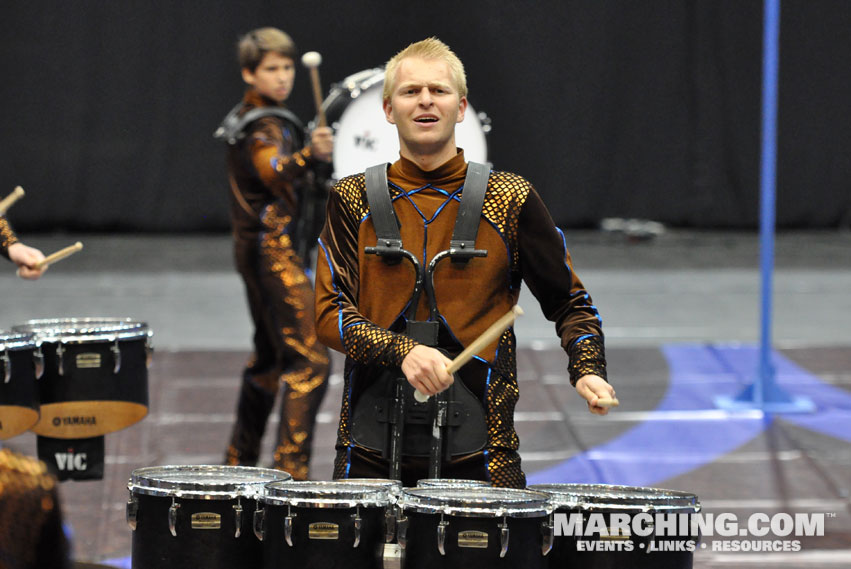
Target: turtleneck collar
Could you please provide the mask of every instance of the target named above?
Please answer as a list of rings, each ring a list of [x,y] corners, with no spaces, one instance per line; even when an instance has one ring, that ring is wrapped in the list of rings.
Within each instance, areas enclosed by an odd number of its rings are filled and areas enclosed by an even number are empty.
[[[448,185],[456,181],[463,182],[467,166],[462,149],[458,149],[455,156],[434,170],[424,171],[413,161],[401,156],[399,160],[391,165],[388,174],[391,181],[407,190],[430,184],[440,187]]]
[[[243,99],[243,103],[255,107],[269,107],[267,106],[285,107],[285,105],[261,94],[255,89],[252,87],[247,87]]]

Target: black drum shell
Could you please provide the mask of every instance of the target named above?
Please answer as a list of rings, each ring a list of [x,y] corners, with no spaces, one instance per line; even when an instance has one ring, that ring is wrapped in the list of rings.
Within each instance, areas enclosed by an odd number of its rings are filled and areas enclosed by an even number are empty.
[[[34,355],[36,348],[33,346],[7,350],[6,354],[9,359],[10,380],[7,384],[4,380],[6,371],[4,363],[0,363],[0,440],[4,440],[22,433],[34,425],[38,420],[39,405]]]
[[[384,534],[385,508],[379,506],[343,508],[319,508],[267,503],[262,505],[265,510],[263,549],[263,569],[295,568],[299,569],[381,569],[381,555],[385,541]],[[332,523],[338,525],[339,536],[337,540],[318,540],[309,538],[309,526],[314,523]],[[292,548],[285,540],[284,519],[290,512],[296,516],[293,520]],[[353,517],[358,512],[361,518],[360,542],[357,548],[353,547],[355,538]]]
[[[632,550],[578,550],[577,541],[593,542],[603,548],[616,549],[620,540],[603,538],[598,535],[580,536],[555,536],[550,557],[550,569],[571,569],[579,566],[585,569],[691,569],[693,565],[693,551],[658,551],[647,552],[652,541],[655,547],[664,547],[661,542],[675,542],[693,540],[698,545],[698,538],[678,537],[656,537],[652,535],[646,536],[631,536]],[[613,507],[591,509],[580,506],[562,506],[555,509],[555,515],[583,514],[583,529],[586,525],[591,514],[602,514],[607,523],[613,514],[626,514],[634,517],[638,512],[635,507],[620,509]],[[694,509],[689,508],[678,511],[672,510],[658,513],[666,514],[693,513]],[[652,516],[656,512],[648,512]]]
[[[252,522],[256,505],[256,500],[243,497],[238,500],[243,509],[240,536],[235,538],[236,521],[234,506],[238,503],[237,498],[227,500],[175,499],[180,506],[177,513],[176,536],[172,535],[169,528],[168,516],[172,501],[171,497],[134,494],[138,504],[136,528],[132,533],[132,569],[182,569],[190,567],[209,569],[241,569],[247,567],[259,567],[262,562],[262,544],[253,533]],[[217,529],[192,529],[191,516],[197,513],[213,513],[221,515],[221,527]]]
[[[102,435],[122,429],[140,420],[147,414],[148,400],[148,372],[147,368],[148,350],[145,336],[134,339],[124,339],[117,341],[121,355],[120,370],[114,374],[114,355],[112,349],[116,342],[109,341],[92,341],[61,343],[63,352],[61,375],[58,354],[59,342],[44,341],[41,347],[44,357],[44,373],[38,384],[38,395],[41,405],[42,418],[33,430],[39,434],[60,438],[80,438]],[[100,365],[95,368],[77,367],[78,357],[92,357],[100,357]],[[67,415],[82,415],[95,418],[94,423],[69,425]]]
[[[542,527],[549,517],[505,517],[509,532],[509,546],[505,557],[500,559],[500,527],[503,517],[473,517],[444,515],[443,520],[449,522],[444,543],[445,557],[439,553],[437,539],[437,528],[441,518],[441,514],[404,511],[407,518],[406,543],[406,569],[432,569],[439,567],[458,569],[484,568],[527,569],[547,568],[548,558],[542,554]],[[462,531],[479,531],[488,533],[487,548],[471,548],[458,546],[458,534]]]

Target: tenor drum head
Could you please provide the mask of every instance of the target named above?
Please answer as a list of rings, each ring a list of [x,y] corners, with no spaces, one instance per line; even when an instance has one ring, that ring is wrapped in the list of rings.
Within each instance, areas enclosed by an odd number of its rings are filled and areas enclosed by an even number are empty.
[[[259,496],[259,500],[268,504],[284,504],[294,506],[310,508],[352,508],[357,506],[372,507],[383,507],[391,503],[392,497],[391,491],[386,487],[371,485],[359,485],[355,483],[336,481],[282,481],[269,483],[265,486],[263,495]]]
[[[333,161],[336,179],[363,172],[366,168],[384,162],[395,162],[399,157],[399,141],[395,126],[387,122],[382,106],[383,68],[376,68],[353,74],[334,86],[323,104],[329,122],[335,129],[335,142],[333,154]],[[472,105],[468,104],[463,121],[456,125],[456,144],[464,149],[466,160],[483,163],[487,162],[487,147],[485,135],[490,128],[475,111]]]
[[[33,334],[40,340],[44,342],[60,342],[65,343],[128,340],[143,338],[151,335],[147,324],[128,318],[108,318],[100,317],[90,318],[39,319],[29,320],[24,325],[13,326],[13,331]]]
[[[424,513],[441,513],[449,515],[472,517],[539,517],[547,515],[552,511],[547,495],[539,492],[515,489],[483,487],[453,488],[447,487],[405,489],[399,501],[401,509]]]
[[[646,511],[659,511],[691,509],[695,512],[699,511],[700,506],[696,495],[684,492],[654,488],[599,484],[577,484],[556,483],[531,485],[529,489],[548,494],[556,507],[563,507],[593,509],[632,509]]]
[[[335,483],[352,484],[360,486],[385,488],[392,496],[397,497],[400,495],[404,488],[402,482],[398,480],[373,478],[347,478],[334,480]]]
[[[417,481],[417,487],[440,487],[465,488],[488,487],[492,486],[489,482],[480,480],[460,479],[440,479],[435,478],[431,479],[422,479]]]
[[[263,492],[263,487],[270,482],[290,480],[291,475],[283,471],[272,469],[238,466],[194,465],[170,465],[139,468],[134,470],[128,483],[128,489],[135,494],[181,498],[215,500],[229,500],[239,496],[254,497]]]

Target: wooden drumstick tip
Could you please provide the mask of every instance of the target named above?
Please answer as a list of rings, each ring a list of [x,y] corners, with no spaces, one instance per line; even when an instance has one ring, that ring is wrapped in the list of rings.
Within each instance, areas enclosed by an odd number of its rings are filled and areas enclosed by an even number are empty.
[[[322,58],[321,54],[315,51],[310,51],[303,54],[301,61],[304,66],[308,68],[315,68],[320,66],[322,62]]]
[[[619,400],[616,398],[598,398],[596,406],[601,407],[619,407]]]
[[[25,192],[21,186],[16,186],[12,192],[7,196],[0,201],[0,215],[4,215],[7,210],[17,201],[25,195]]]

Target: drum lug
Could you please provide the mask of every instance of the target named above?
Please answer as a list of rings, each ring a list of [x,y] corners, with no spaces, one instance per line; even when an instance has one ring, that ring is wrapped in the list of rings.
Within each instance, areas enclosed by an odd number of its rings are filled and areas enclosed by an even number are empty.
[[[126,505],[126,520],[131,530],[135,531],[137,527],[137,521],[139,504],[135,497],[131,493],[131,495]]]
[[[500,558],[504,558],[508,552],[509,540],[509,529],[507,523],[506,518],[503,518],[503,523],[498,526],[500,529]]]
[[[175,498],[172,498],[172,504],[169,509],[168,516],[168,520],[169,530],[172,536],[176,537],[177,533],[176,526],[178,509],[180,508],[180,504],[176,503]]]
[[[253,530],[256,537],[262,542],[265,536],[265,509],[260,508],[255,511],[253,517]]]
[[[358,507],[355,514],[352,515],[354,526],[354,539],[353,548],[357,548],[359,546],[361,537],[361,529],[362,519],[359,512],[359,507]]]
[[[40,343],[34,352],[33,357],[35,371],[35,375],[36,379],[40,379],[43,375],[44,369],[44,356],[43,354]]]
[[[4,368],[4,383],[9,383],[11,376],[11,363],[10,359],[8,355],[8,349],[4,349],[3,354],[0,358],[2,360]]]
[[[442,557],[446,555],[445,551],[445,547],[446,529],[450,522],[445,521],[441,512],[441,519],[438,525],[437,530],[437,542],[438,550]]]
[[[118,339],[115,339],[114,343],[111,348],[114,358],[114,363],[113,374],[119,373],[121,366],[121,351]]]
[[[64,376],[64,360],[63,356],[64,354],[64,350],[63,346],[61,342],[57,346],[56,353],[58,360],[58,373],[60,376]]]
[[[243,508],[241,505],[240,498],[238,498],[237,503],[233,507],[235,514],[235,538],[239,538],[241,534],[241,529],[243,512]]]
[[[542,532],[543,536],[542,551],[542,556],[547,556],[552,549],[554,538],[554,527],[553,518],[551,515],[548,520],[542,523]]]
[[[400,508],[400,516],[396,522],[396,527],[397,541],[402,550],[406,549],[407,541],[406,537],[408,526],[408,519],[403,514],[402,510]]]
[[[146,368],[150,368],[152,362],[152,358],[154,350],[153,346],[152,341],[153,332],[149,331],[146,337],[145,345],[146,361]]]
[[[287,544],[291,547],[293,547],[293,541],[292,537],[293,531],[293,519],[298,515],[291,512],[291,508],[288,504],[288,515],[284,519],[284,526],[285,540]]]
[[[396,532],[396,516],[393,510],[393,508],[388,506],[385,510],[385,542],[390,543],[392,542]]]

